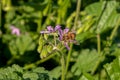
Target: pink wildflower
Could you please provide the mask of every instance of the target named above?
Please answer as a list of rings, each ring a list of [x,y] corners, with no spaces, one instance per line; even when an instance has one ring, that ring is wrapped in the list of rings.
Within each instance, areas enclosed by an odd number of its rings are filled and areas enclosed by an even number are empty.
[[[20,34],[20,29],[15,27],[16,26],[10,26],[11,32],[11,33],[16,35],[19,36]]]

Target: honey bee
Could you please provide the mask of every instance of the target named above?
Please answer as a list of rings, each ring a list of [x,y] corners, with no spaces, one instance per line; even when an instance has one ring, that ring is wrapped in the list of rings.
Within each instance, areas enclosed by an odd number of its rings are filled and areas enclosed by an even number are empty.
[[[74,32],[68,31],[70,32],[65,33],[62,38],[62,41],[67,42],[71,42],[76,43],[75,36],[76,38],[76,36],[75,32]]]

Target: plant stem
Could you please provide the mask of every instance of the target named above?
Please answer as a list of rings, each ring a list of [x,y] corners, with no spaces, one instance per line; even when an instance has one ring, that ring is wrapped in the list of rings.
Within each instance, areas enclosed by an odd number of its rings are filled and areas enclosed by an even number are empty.
[[[112,32],[110,36],[110,40],[112,40],[120,24],[120,18],[119,18]]]
[[[70,44],[70,49],[68,53],[66,62],[66,66],[65,71],[66,69],[65,74],[66,75],[68,70],[70,59],[72,51],[73,44]]]
[[[55,53],[51,53],[49,56],[36,62],[34,63],[37,65],[38,65],[50,59],[57,54]]]
[[[34,63],[28,64],[24,66],[24,69],[28,69],[36,66],[37,65],[38,65],[50,59],[58,53],[54,53],[52,54],[51,54],[47,57],[38,61]]]
[[[103,60],[104,55],[103,54],[100,54],[99,58],[100,57],[96,63],[96,64],[91,72],[91,74],[94,74],[98,67],[101,62],[102,58]]]
[[[101,44],[100,38],[100,34],[97,34],[97,44],[98,54],[102,53],[101,52],[101,45],[100,42]]]
[[[100,54],[101,52],[101,47],[100,42],[101,44],[100,38],[100,36],[99,32],[100,34],[99,30],[98,25],[105,10],[107,5],[107,1],[104,5],[103,9],[99,17],[97,23],[96,21],[97,33],[97,47],[98,53],[100,57],[97,62],[92,71],[91,70],[91,74],[94,74],[98,67],[101,62],[101,60],[102,60],[104,56],[103,54],[104,53]]]
[[[101,61],[103,58],[102,54],[101,53],[101,46],[100,42],[101,44],[100,38],[100,34],[97,34],[97,47],[98,53],[100,56],[100,57],[92,71],[91,74],[94,74]]]
[[[7,65],[8,65],[12,64],[15,60],[20,58],[20,56],[14,55],[11,57],[12,58],[7,61]]]
[[[37,29],[38,34],[41,29],[42,19],[42,12],[40,10],[39,13],[38,16],[39,14],[39,19],[37,21],[37,26],[38,24]]]
[[[94,74],[97,68],[101,62],[102,58],[103,60],[104,55],[102,54],[99,53],[101,53],[100,48],[100,35],[97,35],[98,47],[98,53],[100,54],[100,57],[98,61],[93,69],[91,73]],[[120,21],[120,17],[117,22],[115,27],[114,28],[110,36],[110,40],[112,40],[119,26]]]
[[[62,54],[61,59],[61,63],[62,73],[61,80],[65,80],[65,63],[64,54]]]
[[[77,2],[76,15],[74,22],[74,30],[77,25],[77,22],[80,10],[81,2],[81,0],[78,0]],[[70,59],[72,51],[72,47],[73,45],[73,44],[70,45],[70,49],[67,56],[66,64],[65,71],[65,75],[66,75],[68,70]]]
[[[74,23],[74,30],[77,25],[77,22],[80,11],[81,4],[81,0],[78,0],[77,2],[76,15]]]
[[[105,67],[104,68],[104,69],[107,75],[107,80],[111,80],[110,76],[107,71]]]
[[[56,48],[56,35],[54,35],[54,40],[55,44],[54,44]]]

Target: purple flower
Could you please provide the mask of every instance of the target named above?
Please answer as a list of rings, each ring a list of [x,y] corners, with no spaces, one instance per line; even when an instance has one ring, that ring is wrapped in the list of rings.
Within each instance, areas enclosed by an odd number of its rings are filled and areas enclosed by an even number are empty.
[[[11,32],[12,34],[16,34],[18,37],[20,34],[20,29],[15,27],[16,26],[10,26]]]
[[[70,47],[68,46],[68,42],[63,40],[63,36],[69,32],[69,29],[67,28],[63,29],[65,30],[59,29],[58,32],[59,36],[59,40],[64,42],[65,47],[69,50],[70,50]]]
[[[60,25],[56,25],[58,26],[55,26],[55,28],[52,28],[52,26],[47,26],[47,30],[43,31],[40,31],[41,34],[45,34],[54,33],[58,32],[58,36],[60,37],[58,37],[61,42],[63,42],[64,46],[69,50],[70,50],[69,43],[71,43],[69,42],[76,43],[76,40],[73,38],[75,38],[75,34],[72,32],[68,30],[70,29],[66,28],[63,30],[62,30]]]
[[[67,49],[70,50],[70,47],[68,45],[69,43],[73,43],[78,44],[76,40],[75,41],[75,36],[74,32],[68,30],[70,29],[66,28],[64,30],[60,29],[58,31],[59,36],[59,40],[62,41]]]
[[[58,32],[59,36],[59,40],[61,40],[62,42],[63,38],[63,35],[68,33],[69,29],[67,28],[63,29],[65,30],[59,29]]]
[[[62,26],[58,25],[54,28],[51,27],[53,26],[47,26],[47,30],[45,31],[40,31],[41,34],[47,34],[52,33],[56,31],[61,29],[61,27]]]

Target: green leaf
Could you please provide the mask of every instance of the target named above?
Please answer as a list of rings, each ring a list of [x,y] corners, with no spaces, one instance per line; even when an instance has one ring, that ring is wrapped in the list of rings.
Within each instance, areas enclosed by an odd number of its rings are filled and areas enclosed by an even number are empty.
[[[96,27],[95,33],[96,32],[97,33],[101,33],[107,30],[108,29],[113,28],[115,25],[117,20],[120,16],[116,11],[116,6],[117,8],[118,4],[116,1],[102,1],[104,2],[99,2],[92,4],[89,6],[87,6],[85,10],[87,10],[85,11],[92,15],[95,15],[98,21],[97,22],[95,27]]]
[[[18,53],[17,54],[17,49],[14,45],[13,47],[14,43],[14,40],[12,40],[9,44],[9,49],[12,55],[17,55]]]
[[[83,49],[78,57],[77,61],[73,66],[71,70],[73,72],[75,73],[73,74],[80,75],[81,73],[82,72],[87,72],[92,71],[97,62],[99,58],[99,56],[96,50],[94,50],[94,49],[90,51],[89,49],[85,49],[84,51]]]
[[[22,72],[20,67],[15,65],[11,66],[13,67],[1,68],[0,71],[0,79],[3,80],[22,80],[21,75],[20,76],[21,72]],[[14,69],[17,68],[19,69]]]
[[[61,75],[61,66],[59,66],[50,71],[50,74],[53,78],[58,79]]]
[[[49,72],[42,67],[38,67],[31,70],[32,71],[27,71],[27,72],[23,74],[23,78],[25,79],[36,80],[51,80],[52,77],[49,76]]]
[[[88,31],[86,32],[84,32],[76,35],[76,40],[80,42],[81,43],[85,41],[85,40],[90,38],[95,37],[95,34],[92,33]]]
[[[88,5],[85,9],[85,11],[89,14],[91,14],[95,16],[100,16],[100,14],[103,8],[103,4],[105,3],[101,2],[97,2],[95,3],[94,3],[90,5]]]
[[[86,72],[83,72],[83,76],[87,78],[89,80],[94,80],[94,78],[92,77],[93,76]]]
[[[21,67],[17,65],[13,64],[15,65],[12,65],[12,67],[0,68],[0,80],[53,80],[54,77],[54,80],[55,80],[57,79],[53,76],[55,75],[52,75],[49,71],[45,70],[46,69],[42,67],[38,67],[30,70],[25,70]],[[57,71],[59,71],[59,68],[56,68]]]
[[[86,31],[94,32],[92,31],[93,29],[92,28],[95,22],[95,19],[93,15],[84,15],[81,20],[81,24],[83,24],[78,28],[76,33],[79,34],[83,32],[88,32]]]
[[[2,42],[5,43],[6,43],[13,39],[12,35],[8,34],[4,34],[2,37]]]
[[[13,69],[19,73],[23,73],[23,69],[19,66],[15,64],[11,66],[13,67],[11,68],[15,68]]]
[[[106,71],[106,72],[108,75],[108,79],[111,80],[120,80],[120,63],[119,65],[120,61],[120,54],[113,62],[109,64],[110,63],[105,64],[104,67]]]
[[[25,36],[21,36],[21,37],[16,39],[16,45],[21,56],[22,55],[23,55],[25,51],[34,50],[35,48],[35,44],[32,40],[32,38],[28,35],[23,35]]]
[[[81,80],[95,80],[93,78],[89,78],[83,75],[78,79]]]
[[[38,67],[32,70],[32,71],[37,73],[41,72],[39,73],[49,72],[47,71],[46,71],[44,67]]]
[[[27,79],[31,80],[35,80],[39,79],[39,76],[35,73],[27,72],[23,74],[23,78],[26,80]]]

